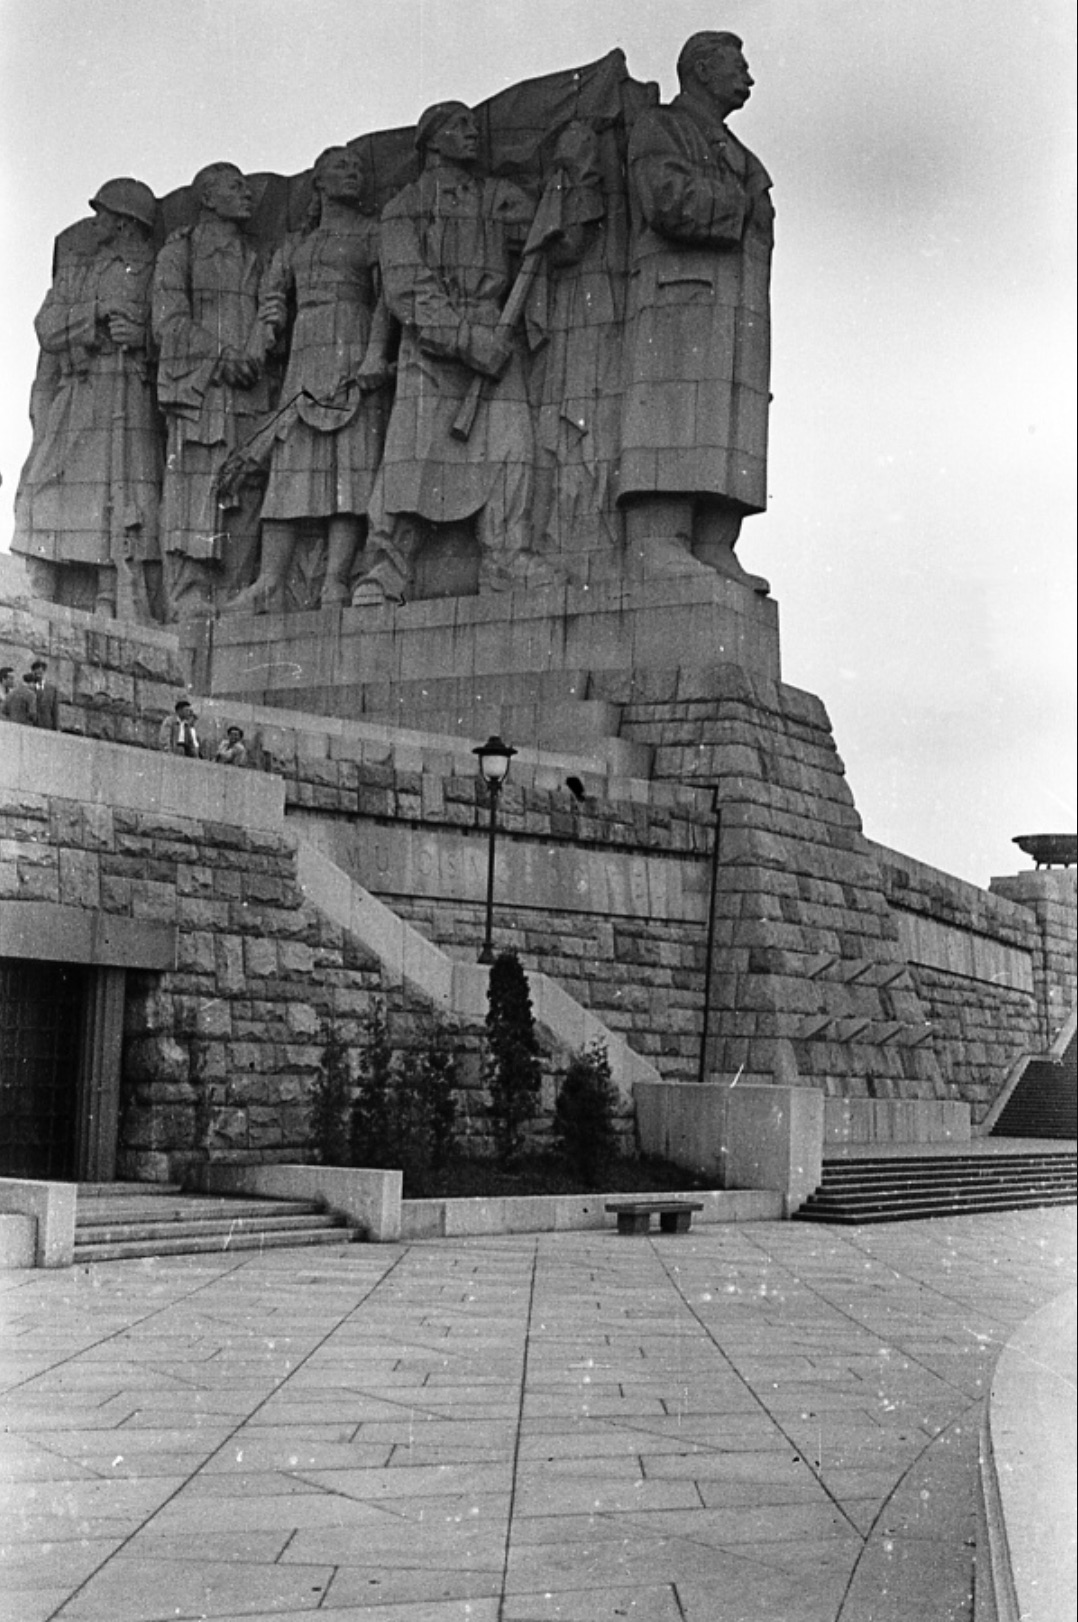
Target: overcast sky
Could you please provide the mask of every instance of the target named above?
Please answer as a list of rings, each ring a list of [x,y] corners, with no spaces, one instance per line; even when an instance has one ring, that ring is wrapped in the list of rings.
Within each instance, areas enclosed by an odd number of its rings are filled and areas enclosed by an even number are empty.
[[[728,26],[742,35],[757,89],[734,127],[771,170],[778,218],[773,290],[773,393],[769,512],[748,522],[740,553],[749,569],[768,575],[781,610],[784,679],[824,699],[868,835],[977,882],[1028,864],[1009,842],[1014,833],[1074,830],[1073,20],[1062,0],[545,0],[0,0],[0,473],[0,546],[10,539],[12,493],[30,443],[26,408],[37,352],[31,321],[48,287],[53,239],[107,177],[133,173],[163,195],[215,158],[288,174],[305,169],[323,147],[374,129],[413,123],[426,104],[449,97],[475,102],[518,80],[593,60],[620,45],[632,73],[674,95],[676,51],[693,30]]]

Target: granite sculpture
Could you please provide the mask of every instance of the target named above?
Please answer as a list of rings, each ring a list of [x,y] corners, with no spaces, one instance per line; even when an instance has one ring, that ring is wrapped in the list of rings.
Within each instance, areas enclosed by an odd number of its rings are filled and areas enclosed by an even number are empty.
[[[480,138],[475,115],[461,103],[446,102],[427,109],[417,124],[416,147],[423,165],[421,177],[388,204],[382,215],[382,263],[386,301],[402,328],[396,387],[381,470],[371,502],[371,560],[353,600],[362,603],[405,599],[424,525],[452,525],[475,519],[480,551],[480,585],[493,590],[553,585],[558,572],[533,549],[530,522],[536,446],[526,376],[525,313],[548,244],[563,241],[563,193],[572,193],[579,213],[589,208],[579,195],[588,178],[572,168],[577,155],[570,140],[557,148],[554,171],[538,205],[518,185],[475,174]],[[597,190],[590,207],[602,212]]]
[[[152,323],[123,327],[98,296],[93,358],[66,312],[85,306],[84,283],[107,275],[104,242],[69,256],[38,322],[46,357],[35,393],[35,443],[23,481],[17,549],[40,562],[39,589],[59,593],[45,565],[93,566],[87,600],[107,613],[153,612],[167,620],[304,607],[378,606],[422,596],[536,590],[556,584],[718,575],[766,594],[766,582],[744,572],[734,551],[744,516],[765,509],[772,211],[766,170],[726,127],[753,87],[739,38],[725,32],[694,34],[677,59],[681,91],[669,106],[628,74],[622,54],[512,87],[474,109],[449,101],[427,109],[414,130],[377,131],[322,153],[311,172],[289,179],[212,163],[156,212],[168,233],[152,276]],[[124,247],[142,266],[126,278],[145,301],[153,211],[119,211]],[[63,436],[72,397],[93,392],[93,437]],[[132,587],[152,577],[159,532],[164,584],[135,602]],[[81,529],[59,510],[76,496],[99,516]],[[159,408],[168,430],[160,494]]]
[[[725,120],[748,101],[753,82],[737,35],[710,31],[690,37],[677,60],[680,93],[670,105],[646,112],[636,121],[629,140],[629,185],[633,224],[626,395],[621,435],[619,497],[625,508],[628,563],[646,574],[687,574],[705,567],[766,591],[766,583],[747,575],[733,553],[743,517],[766,506],[766,450],[769,395],[769,282],[773,227],[769,176],[760,161],[729,132]]]
[[[16,528],[11,550],[24,555],[35,591],[43,598],[107,615],[143,619],[149,616],[147,570],[158,559],[158,514],[162,453],[150,358],[149,303],[156,201],[148,185],[126,176],[104,182],[91,200],[95,220],[77,250],[59,256],[54,281],[35,322],[43,358],[31,405],[36,437],[16,496]]]
[[[221,162],[202,168],[192,184],[201,208],[197,223],[172,234],[158,256],[153,278],[152,311],[154,337],[159,347],[158,395],[168,423],[167,457],[162,500],[162,550],[169,619],[181,619],[208,612],[222,597],[253,580],[256,568],[261,481],[247,473],[225,492],[218,483],[223,463],[251,434],[272,404],[265,362],[273,334],[259,318],[258,293],[263,264],[259,250],[241,229],[254,208],[251,186],[236,165]]]
[[[307,229],[289,237],[274,256],[260,288],[259,318],[278,338],[288,326],[289,308],[294,308],[281,406],[268,426],[269,475],[262,506],[261,551],[258,578],[227,605],[234,612],[284,606],[283,592],[305,521],[316,520],[325,537],[324,583],[319,594],[322,607],[350,601],[352,566],[362,539],[374,476],[381,459],[385,428],[391,321],[380,299],[379,225],[370,203],[370,176],[356,152],[339,145],[325,150],[314,163],[311,213]],[[259,457],[253,443],[240,452],[239,468]]]

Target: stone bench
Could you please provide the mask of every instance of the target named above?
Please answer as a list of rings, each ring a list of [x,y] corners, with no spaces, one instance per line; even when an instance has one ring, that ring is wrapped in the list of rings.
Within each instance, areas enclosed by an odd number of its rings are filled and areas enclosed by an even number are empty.
[[[689,1231],[693,1213],[703,1209],[702,1203],[674,1199],[669,1201],[633,1200],[606,1202],[605,1211],[615,1213],[617,1217],[617,1230],[619,1234],[641,1234],[649,1232],[651,1215],[659,1214],[660,1230],[666,1233],[683,1233]]]

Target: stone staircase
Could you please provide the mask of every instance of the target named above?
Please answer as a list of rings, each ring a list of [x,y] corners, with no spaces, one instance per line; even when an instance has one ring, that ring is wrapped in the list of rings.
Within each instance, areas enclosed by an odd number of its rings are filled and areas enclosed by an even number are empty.
[[[794,1220],[846,1225],[908,1220],[1075,1203],[1078,1198],[1078,1155],[1072,1150],[1029,1152],[978,1152],[974,1150],[964,1154],[874,1156],[825,1159],[821,1184],[794,1215]]]
[[[76,1203],[74,1264],[142,1257],[227,1253],[231,1251],[349,1243],[355,1236],[344,1220],[315,1203],[261,1198],[216,1197],[185,1193],[175,1185],[115,1184],[81,1184]]]
[[[1037,1058],[1030,1060],[992,1127],[992,1136],[1007,1138],[1078,1139],[1078,1077],[1076,1073],[1075,1041],[1073,1037],[1061,1059]]]

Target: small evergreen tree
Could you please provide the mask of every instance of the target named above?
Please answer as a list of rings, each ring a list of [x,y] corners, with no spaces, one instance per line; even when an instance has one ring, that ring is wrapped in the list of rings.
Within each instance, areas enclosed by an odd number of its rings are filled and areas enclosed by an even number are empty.
[[[574,1056],[559,1090],[553,1124],[555,1142],[581,1181],[592,1183],[605,1163],[617,1154],[617,1141],[614,1120],[616,1094],[605,1044],[597,1040]]]
[[[458,1081],[457,1063],[448,1032],[444,1026],[432,1022],[427,1033],[426,1045],[419,1057],[419,1066],[428,1126],[430,1167],[435,1170],[443,1169],[457,1145],[457,1112],[456,1089]]]
[[[539,1049],[527,977],[516,953],[508,950],[495,957],[489,975],[484,1077],[490,1093],[492,1127],[498,1156],[503,1163],[511,1162],[521,1149],[524,1125],[537,1113],[541,1082]]]
[[[351,1130],[351,1165],[387,1168],[397,1165],[391,1128],[391,1115],[394,1086],[394,1065],[384,1004],[375,1002],[365,1022],[366,1042],[360,1053],[358,1080],[352,1111]]]
[[[344,1166],[350,1164],[351,1108],[352,1081],[346,1046],[333,1029],[326,1032],[323,1056],[313,1093],[310,1135],[320,1164],[328,1166]]]

